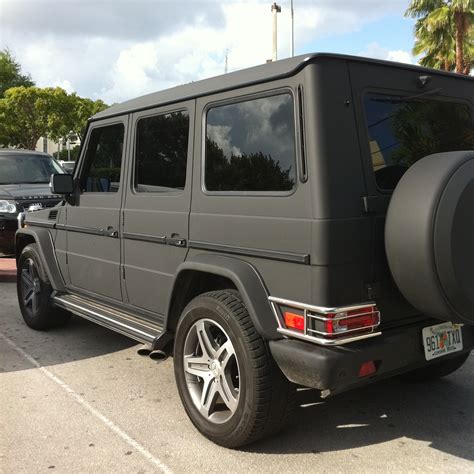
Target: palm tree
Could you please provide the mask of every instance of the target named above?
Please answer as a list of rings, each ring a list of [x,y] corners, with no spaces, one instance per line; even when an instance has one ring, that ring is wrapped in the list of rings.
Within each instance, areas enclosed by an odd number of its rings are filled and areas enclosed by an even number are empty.
[[[416,40],[413,52],[417,54],[426,53],[419,63],[431,67],[436,67],[447,70],[454,70],[459,73],[468,74],[474,65],[474,0],[412,0],[405,14],[409,17],[416,18],[415,31]]]
[[[413,50],[413,54],[418,55],[424,54],[419,62],[422,66],[451,71],[455,69],[456,62],[455,41],[451,28],[443,29],[429,30],[425,22],[418,20],[415,27],[415,34],[416,38]]]

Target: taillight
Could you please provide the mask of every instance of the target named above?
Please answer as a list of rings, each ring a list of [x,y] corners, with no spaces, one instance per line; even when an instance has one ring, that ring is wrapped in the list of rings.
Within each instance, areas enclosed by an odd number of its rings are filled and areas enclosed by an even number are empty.
[[[374,361],[368,361],[361,364],[358,375],[360,377],[364,377],[372,375],[376,373],[377,369],[375,364]]]
[[[277,330],[284,335],[296,337],[325,345],[337,345],[376,336],[382,334],[377,329],[380,323],[380,314],[375,303],[366,303],[342,307],[334,307],[330,308],[304,304],[275,297],[269,297],[275,315],[279,326]]]
[[[345,333],[372,328],[378,325],[380,321],[380,314],[375,305],[365,306],[353,310],[329,313],[325,315],[327,319],[324,322],[325,331],[327,335],[332,335],[336,336]]]
[[[304,318],[303,314],[298,314],[293,312],[285,311],[284,314],[284,321],[287,328],[294,329],[300,331],[304,331],[305,325]]]

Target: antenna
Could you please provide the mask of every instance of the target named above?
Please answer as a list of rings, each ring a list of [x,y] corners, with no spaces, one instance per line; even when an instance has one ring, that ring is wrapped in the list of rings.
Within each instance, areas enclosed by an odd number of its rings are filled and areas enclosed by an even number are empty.
[[[228,47],[225,51],[225,74],[227,74],[228,70],[228,62],[229,50]]]

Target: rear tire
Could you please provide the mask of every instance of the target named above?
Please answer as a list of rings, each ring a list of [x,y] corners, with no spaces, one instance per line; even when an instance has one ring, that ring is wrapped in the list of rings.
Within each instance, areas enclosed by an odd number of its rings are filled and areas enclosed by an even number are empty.
[[[267,344],[256,331],[239,294],[231,290],[222,290],[203,294],[193,299],[184,310],[177,326],[174,353],[174,365],[176,382],[183,405],[191,421],[202,434],[215,443],[228,448],[237,448],[277,432],[286,422],[295,404],[295,386],[286,379],[272,358]]]
[[[441,361],[431,365],[409,372],[403,376],[405,379],[413,381],[425,381],[434,380],[449,375],[459,369],[467,360],[470,354],[469,352],[450,359]]]
[[[71,316],[69,312],[63,310],[52,305],[50,299],[53,290],[51,286],[46,272],[37,248],[37,244],[29,244],[23,250],[18,261],[17,272],[17,292],[19,304],[23,318],[26,324],[33,329],[38,330],[45,330],[63,325],[68,322]]]

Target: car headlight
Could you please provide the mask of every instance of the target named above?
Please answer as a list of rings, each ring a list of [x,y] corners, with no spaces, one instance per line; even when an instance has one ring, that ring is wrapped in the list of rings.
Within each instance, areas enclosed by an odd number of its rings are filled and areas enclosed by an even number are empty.
[[[17,212],[17,209],[16,204],[14,201],[4,200],[0,200],[0,213],[12,214]]]

